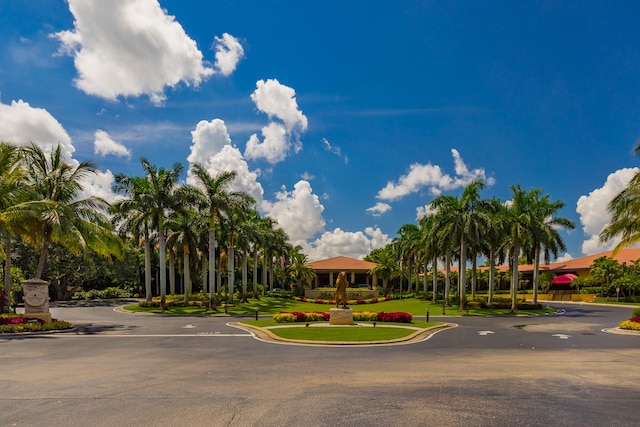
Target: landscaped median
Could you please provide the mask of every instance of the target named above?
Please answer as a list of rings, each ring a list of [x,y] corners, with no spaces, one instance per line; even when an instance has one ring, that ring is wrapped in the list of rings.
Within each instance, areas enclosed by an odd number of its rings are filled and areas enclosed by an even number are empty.
[[[275,320],[252,320],[237,323],[238,326],[248,329],[260,338],[269,341],[319,345],[356,345],[395,344],[417,342],[440,330],[454,325],[441,322],[428,322],[414,319],[411,323],[405,323],[369,321],[359,321],[354,325],[329,325],[326,321],[306,322],[280,323]]]

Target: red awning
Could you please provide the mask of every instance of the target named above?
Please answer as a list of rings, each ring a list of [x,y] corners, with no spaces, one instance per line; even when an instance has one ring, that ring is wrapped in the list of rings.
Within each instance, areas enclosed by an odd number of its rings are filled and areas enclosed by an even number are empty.
[[[573,282],[577,277],[577,275],[573,274],[566,274],[558,276],[551,280],[551,284],[569,284]]]

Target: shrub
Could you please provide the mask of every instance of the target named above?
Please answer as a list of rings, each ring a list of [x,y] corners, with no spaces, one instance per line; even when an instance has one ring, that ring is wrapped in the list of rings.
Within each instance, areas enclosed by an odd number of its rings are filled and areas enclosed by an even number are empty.
[[[640,308],[635,308],[632,313],[632,317],[635,317],[640,316]]]
[[[128,290],[115,287],[109,287],[102,290],[94,289],[87,291],[76,292],[71,299],[79,300],[104,299],[111,299],[128,298],[132,297],[132,293]]]
[[[353,316],[354,321],[377,321],[378,319],[378,313],[374,312],[355,312],[354,311]]]
[[[624,320],[626,321],[621,321],[618,326],[622,329],[640,331],[640,322],[636,321],[628,320]]]
[[[71,328],[71,324],[69,322],[56,320],[55,319],[51,322],[47,323],[39,319],[29,319],[20,315],[4,315],[0,317],[0,333],[13,333],[32,332],[43,331],[62,330]]]
[[[281,323],[292,323],[296,321],[296,317],[294,314],[290,313],[278,313],[273,316],[273,318],[276,322]]]
[[[411,323],[412,321],[412,316],[410,313],[402,312],[378,312],[377,315],[377,320],[383,322],[390,322]]]

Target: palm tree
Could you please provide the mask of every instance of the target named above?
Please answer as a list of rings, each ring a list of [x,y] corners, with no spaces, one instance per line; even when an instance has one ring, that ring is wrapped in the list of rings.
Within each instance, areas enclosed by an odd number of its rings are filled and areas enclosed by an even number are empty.
[[[0,303],[0,312],[8,311],[12,281],[11,276],[11,245],[12,231],[21,226],[30,217],[34,217],[33,206],[26,206],[22,203],[29,199],[29,189],[26,183],[26,170],[21,153],[15,146],[0,142],[0,234],[4,241],[4,253],[5,257],[4,268],[4,298]]]
[[[153,225],[158,233],[159,253],[160,293],[161,301],[160,303],[162,308],[166,308],[166,286],[167,282],[166,261],[166,225],[165,227],[166,216],[172,212],[184,209],[184,206],[181,201],[177,196],[176,191],[178,190],[177,183],[184,167],[179,163],[175,163],[171,169],[159,168],[152,164],[143,157],[141,163],[144,171],[144,175],[148,183],[145,189],[149,192],[144,196],[148,203],[149,212]]]
[[[537,299],[539,283],[539,268],[541,253],[544,255],[545,262],[549,262],[551,253],[556,258],[559,251],[565,251],[566,247],[563,240],[558,231],[560,228],[575,229],[575,224],[569,219],[555,216],[558,210],[565,206],[563,201],[556,201],[552,202],[549,195],[540,196],[540,191],[534,191],[531,208],[532,212],[532,219],[530,232],[531,234],[534,264],[533,277],[533,303],[537,304]]]
[[[640,171],[631,180],[627,187],[614,197],[608,204],[608,209],[612,217],[609,223],[600,234],[600,242],[605,243],[619,237],[621,241],[613,248],[613,255],[617,254],[621,249],[636,245],[640,242]]]
[[[131,235],[137,243],[142,236],[143,241],[144,255],[145,285],[145,300],[151,302],[152,298],[151,279],[152,281],[151,262],[151,238],[152,216],[151,206],[152,202],[150,195],[150,183],[145,177],[129,176],[122,174],[117,174],[114,178],[114,192],[125,195],[125,197],[114,204],[112,210],[113,214],[113,220],[123,236]]]
[[[464,310],[466,303],[466,264],[468,247],[480,241],[487,222],[486,218],[480,210],[480,202],[479,191],[484,187],[484,183],[480,181],[474,181],[465,188],[460,198],[446,195],[440,196],[432,201],[431,205],[438,213],[435,226],[439,233],[451,236],[460,248],[459,288],[460,302],[460,310]]]
[[[192,164],[192,171],[198,189],[202,192],[201,205],[201,209],[208,213],[209,231],[209,241],[208,245],[209,253],[209,279],[210,301],[210,308],[215,307],[214,294],[216,277],[215,270],[216,258],[215,254],[216,240],[216,224],[221,224],[224,215],[231,210],[235,198],[239,197],[239,193],[230,191],[230,187],[237,174],[235,171],[220,172],[213,178],[205,167],[198,163]]]
[[[106,214],[110,205],[101,198],[93,197],[78,199],[83,188],[81,181],[97,171],[92,162],[82,162],[75,166],[69,163],[63,154],[59,144],[48,156],[34,144],[24,150],[28,167],[28,183],[32,188],[35,196],[38,200],[46,203],[37,222],[37,227],[41,234],[35,242],[41,249],[38,265],[35,276],[41,279],[44,271],[47,254],[51,243],[59,243],[75,254],[90,249],[100,255],[108,256],[112,255],[121,256],[123,244],[120,238],[115,234]]]
[[[500,262],[504,261],[505,254],[504,250],[507,242],[507,231],[505,227],[506,206],[497,198],[493,198],[483,202],[482,208],[489,220],[484,235],[484,239],[486,243],[486,255],[489,261],[488,292],[489,290],[488,302],[492,304],[495,286],[495,270],[496,262]]]
[[[389,281],[394,278],[399,276],[400,272],[398,261],[393,249],[392,245],[388,245],[382,248],[372,250],[371,253],[364,258],[367,261],[376,263],[376,266],[369,270],[369,275],[375,275],[383,280],[383,293],[386,293]]]
[[[190,254],[195,250],[198,239],[198,231],[201,226],[201,218],[196,210],[192,208],[176,212],[167,219],[166,226],[169,232],[167,239],[167,246],[175,246],[182,252],[183,258],[183,279],[184,303],[188,305],[189,299],[189,294],[192,293],[191,274],[191,261]]]
[[[518,259],[522,250],[530,241],[530,233],[532,221],[534,220],[532,208],[534,201],[537,197],[539,190],[528,191],[522,190],[519,184],[516,186],[511,186],[513,193],[513,197],[510,205],[506,211],[505,220],[505,224],[509,238],[510,252],[511,282],[511,297],[512,303],[511,312],[517,312],[517,292],[519,280],[518,269]]]
[[[398,255],[400,259],[400,264],[406,266],[408,281],[408,291],[411,292],[412,288],[412,280],[413,268],[416,263],[415,260],[420,243],[420,230],[418,226],[414,224],[405,224],[399,228],[397,234],[400,236],[393,241]],[[402,289],[402,282],[401,284],[401,291]]]
[[[293,252],[291,255],[291,261],[288,272],[288,276],[294,281],[298,289],[302,289],[303,283],[317,277],[314,269],[307,266],[308,262],[308,256],[301,252],[302,248],[299,246],[293,247]]]

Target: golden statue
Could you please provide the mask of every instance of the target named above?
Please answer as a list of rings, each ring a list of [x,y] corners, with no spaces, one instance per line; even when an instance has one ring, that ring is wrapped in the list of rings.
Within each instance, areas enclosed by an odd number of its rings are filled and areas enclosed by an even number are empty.
[[[348,283],[346,277],[346,273],[344,272],[340,272],[336,281],[336,308],[342,303],[342,308],[348,308],[347,294],[346,289],[347,291]]]

